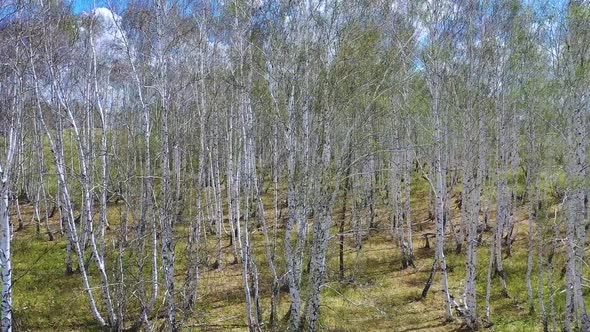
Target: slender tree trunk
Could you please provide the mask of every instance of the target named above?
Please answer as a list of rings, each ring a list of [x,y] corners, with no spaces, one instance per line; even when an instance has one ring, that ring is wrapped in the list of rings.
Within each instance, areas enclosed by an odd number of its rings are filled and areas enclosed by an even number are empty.
[[[345,175],[344,184],[344,195],[342,201],[342,205],[340,217],[339,230],[339,278],[343,281],[345,273],[344,258],[344,241],[345,237],[344,230],[344,226],[346,218],[346,210],[348,202],[348,194],[350,182],[350,171],[351,167],[348,167]],[[350,152],[349,150],[348,160],[347,164],[350,164]]]
[[[406,242],[407,248],[407,265],[415,268],[414,260],[413,247],[413,234],[412,230],[411,209],[411,172],[413,159],[411,146],[407,146],[405,153],[406,160],[404,171],[405,196],[404,209],[404,214],[406,222],[407,232]],[[407,144],[410,145],[409,141]]]
[[[432,103],[431,107],[432,117],[434,121],[434,147],[435,151],[434,162],[435,184],[434,187],[435,193],[436,241],[436,258],[440,264],[441,274],[441,287],[445,308],[445,319],[452,320],[451,301],[448,284],[447,267],[444,252],[445,218],[444,219],[445,203],[445,173],[442,167],[442,155],[444,147],[443,140],[440,98],[441,98],[441,83],[438,78],[433,78],[431,85]],[[436,64],[434,68],[438,68]]]
[[[0,277],[2,281],[2,298],[0,306],[0,311],[2,319],[0,326],[3,331],[12,331],[12,271],[11,248],[11,230],[8,209],[9,205],[9,186],[8,169],[4,169],[0,164],[0,264],[1,270]]]

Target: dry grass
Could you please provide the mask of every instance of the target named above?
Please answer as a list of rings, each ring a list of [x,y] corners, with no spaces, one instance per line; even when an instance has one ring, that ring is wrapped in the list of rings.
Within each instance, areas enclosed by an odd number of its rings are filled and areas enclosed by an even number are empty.
[[[429,274],[434,251],[422,247],[424,243],[421,233],[432,231],[432,222],[425,222],[427,216],[424,184],[418,184],[414,189],[412,217],[423,229],[414,228],[415,268],[401,269],[399,250],[388,235],[387,211],[382,207],[377,211],[380,231],[371,234],[364,242],[361,250],[357,252],[348,236],[345,251],[346,279],[338,279],[338,244],[336,238],[332,239],[327,258],[329,274],[322,292],[321,326],[324,331],[457,331],[462,328],[459,318],[452,322],[445,322],[438,274],[426,299],[420,299],[420,294]],[[22,211],[27,223],[25,230],[16,233],[14,240],[14,312],[20,330],[97,330],[89,311],[87,300],[78,275],[65,276],[64,272],[65,244],[64,237],[57,233],[55,241],[49,243],[45,235],[37,236],[34,225],[28,223],[33,212],[30,206],[23,206]],[[187,330],[218,331],[245,331],[245,308],[240,265],[233,265],[232,247],[225,246],[222,269],[213,270],[202,266],[197,309],[187,323]],[[492,300],[492,331],[540,331],[539,318],[522,309],[526,306],[526,292],[524,280],[526,265],[526,221],[519,211],[513,256],[505,261],[511,299],[500,297],[498,280],[494,280]],[[263,234],[256,229],[252,236],[253,248],[261,277],[263,319],[267,320],[269,315],[270,275],[267,266]],[[464,276],[464,256],[451,253],[454,248],[452,238],[447,238],[448,262],[451,294],[459,297],[462,292],[462,280]],[[478,256],[478,311],[483,311],[489,239],[490,234],[486,234]],[[182,280],[184,265],[182,256],[185,246],[180,240],[177,247],[179,260],[177,276]],[[289,295],[281,292],[280,317],[285,317],[289,307]],[[108,212],[114,226],[119,216],[119,208],[113,205]],[[209,235],[208,253],[214,253],[214,235]],[[55,232],[60,228],[56,217],[50,220],[50,226]],[[278,260],[279,273],[283,273],[284,261]],[[164,312],[164,304],[160,299],[157,310]],[[92,284],[97,284],[95,272],[91,271]],[[334,221],[338,220],[340,210],[336,207]],[[282,257],[281,246],[279,242],[277,257]],[[270,199],[265,196],[265,204],[270,205]],[[334,226],[331,234],[336,234],[338,229]],[[285,236],[279,230],[279,241]],[[184,229],[179,228],[178,233],[185,233]],[[266,217],[271,219],[271,211]]]

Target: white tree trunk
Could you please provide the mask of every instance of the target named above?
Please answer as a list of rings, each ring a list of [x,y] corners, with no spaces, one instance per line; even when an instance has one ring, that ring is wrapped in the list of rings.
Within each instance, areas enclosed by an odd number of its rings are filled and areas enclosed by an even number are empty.
[[[3,331],[12,331],[12,272],[11,249],[11,230],[8,209],[9,199],[9,193],[8,170],[3,168],[0,164],[0,267],[1,269],[0,276],[2,284],[2,298],[0,306],[1,322],[0,326]]]

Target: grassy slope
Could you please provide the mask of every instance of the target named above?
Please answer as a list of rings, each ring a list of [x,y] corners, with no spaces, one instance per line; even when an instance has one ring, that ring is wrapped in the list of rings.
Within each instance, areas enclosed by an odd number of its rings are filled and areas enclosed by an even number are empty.
[[[416,269],[401,270],[399,250],[387,235],[387,211],[382,209],[377,211],[381,230],[367,238],[358,256],[348,241],[346,248],[347,283],[338,281],[336,274],[338,267],[338,247],[335,238],[331,243],[327,259],[330,271],[326,285],[322,292],[322,326],[326,331],[450,331],[459,329],[459,322],[446,323],[443,319],[442,301],[438,275],[427,298],[418,300],[432,263],[433,249],[424,249],[420,231],[414,230],[415,239]],[[89,311],[87,298],[78,275],[66,276],[64,272],[65,246],[64,238],[58,234],[55,242],[48,242],[44,236],[36,236],[34,225],[28,224],[24,231],[16,233],[13,241],[14,261],[14,311],[19,330],[96,330],[97,328]],[[211,271],[204,266],[199,288],[199,301],[197,309],[188,323],[192,330],[245,330],[244,299],[240,267],[232,264],[231,247],[225,247],[225,264],[223,270]],[[494,279],[492,299],[492,331],[538,331],[541,327],[537,317],[529,315],[526,309],[526,288],[524,280],[526,268],[526,214],[519,210],[515,246],[512,257],[505,260],[509,289],[512,299],[501,298],[498,279]],[[254,232],[253,245],[262,279],[264,317],[268,319],[270,279],[267,266],[262,232]],[[448,258],[451,293],[460,297],[464,273],[464,255],[454,255],[452,239],[448,238]],[[478,308],[480,315],[483,310],[490,233],[485,233],[478,257]],[[418,223],[426,219],[426,185],[415,180],[412,203],[414,220]],[[179,285],[185,264],[183,257],[184,244],[180,240],[177,248]],[[281,293],[280,317],[287,312],[289,304],[288,294]],[[116,223],[119,207],[111,207],[110,218],[112,223]],[[31,220],[32,208],[24,207],[25,222]],[[209,236],[208,251],[214,253],[214,236]],[[92,284],[97,285],[97,274],[91,271]],[[533,288],[537,286],[536,269],[533,273]],[[164,311],[163,301],[158,300],[157,307]],[[53,229],[58,230],[57,220],[52,220]],[[284,263],[279,260],[280,274]],[[179,237],[186,231],[178,229]],[[563,300],[557,296],[558,307]],[[283,257],[279,247],[277,257]],[[101,295],[95,291],[98,301]],[[332,235],[338,230],[333,227]],[[340,212],[336,208],[335,217]],[[430,222],[424,227],[432,227]],[[278,233],[281,240],[284,234]]]

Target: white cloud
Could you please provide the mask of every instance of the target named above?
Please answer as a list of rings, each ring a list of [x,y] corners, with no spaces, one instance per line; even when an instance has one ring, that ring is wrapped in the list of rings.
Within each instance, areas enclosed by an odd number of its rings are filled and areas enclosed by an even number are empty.
[[[94,41],[96,46],[97,56],[101,62],[108,63],[123,58],[124,40],[121,30],[119,28],[121,21],[121,17],[107,8],[99,7],[88,13],[83,13],[82,16],[94,19],[93,25]],[[83,28],[80,32],[86,32]]]

